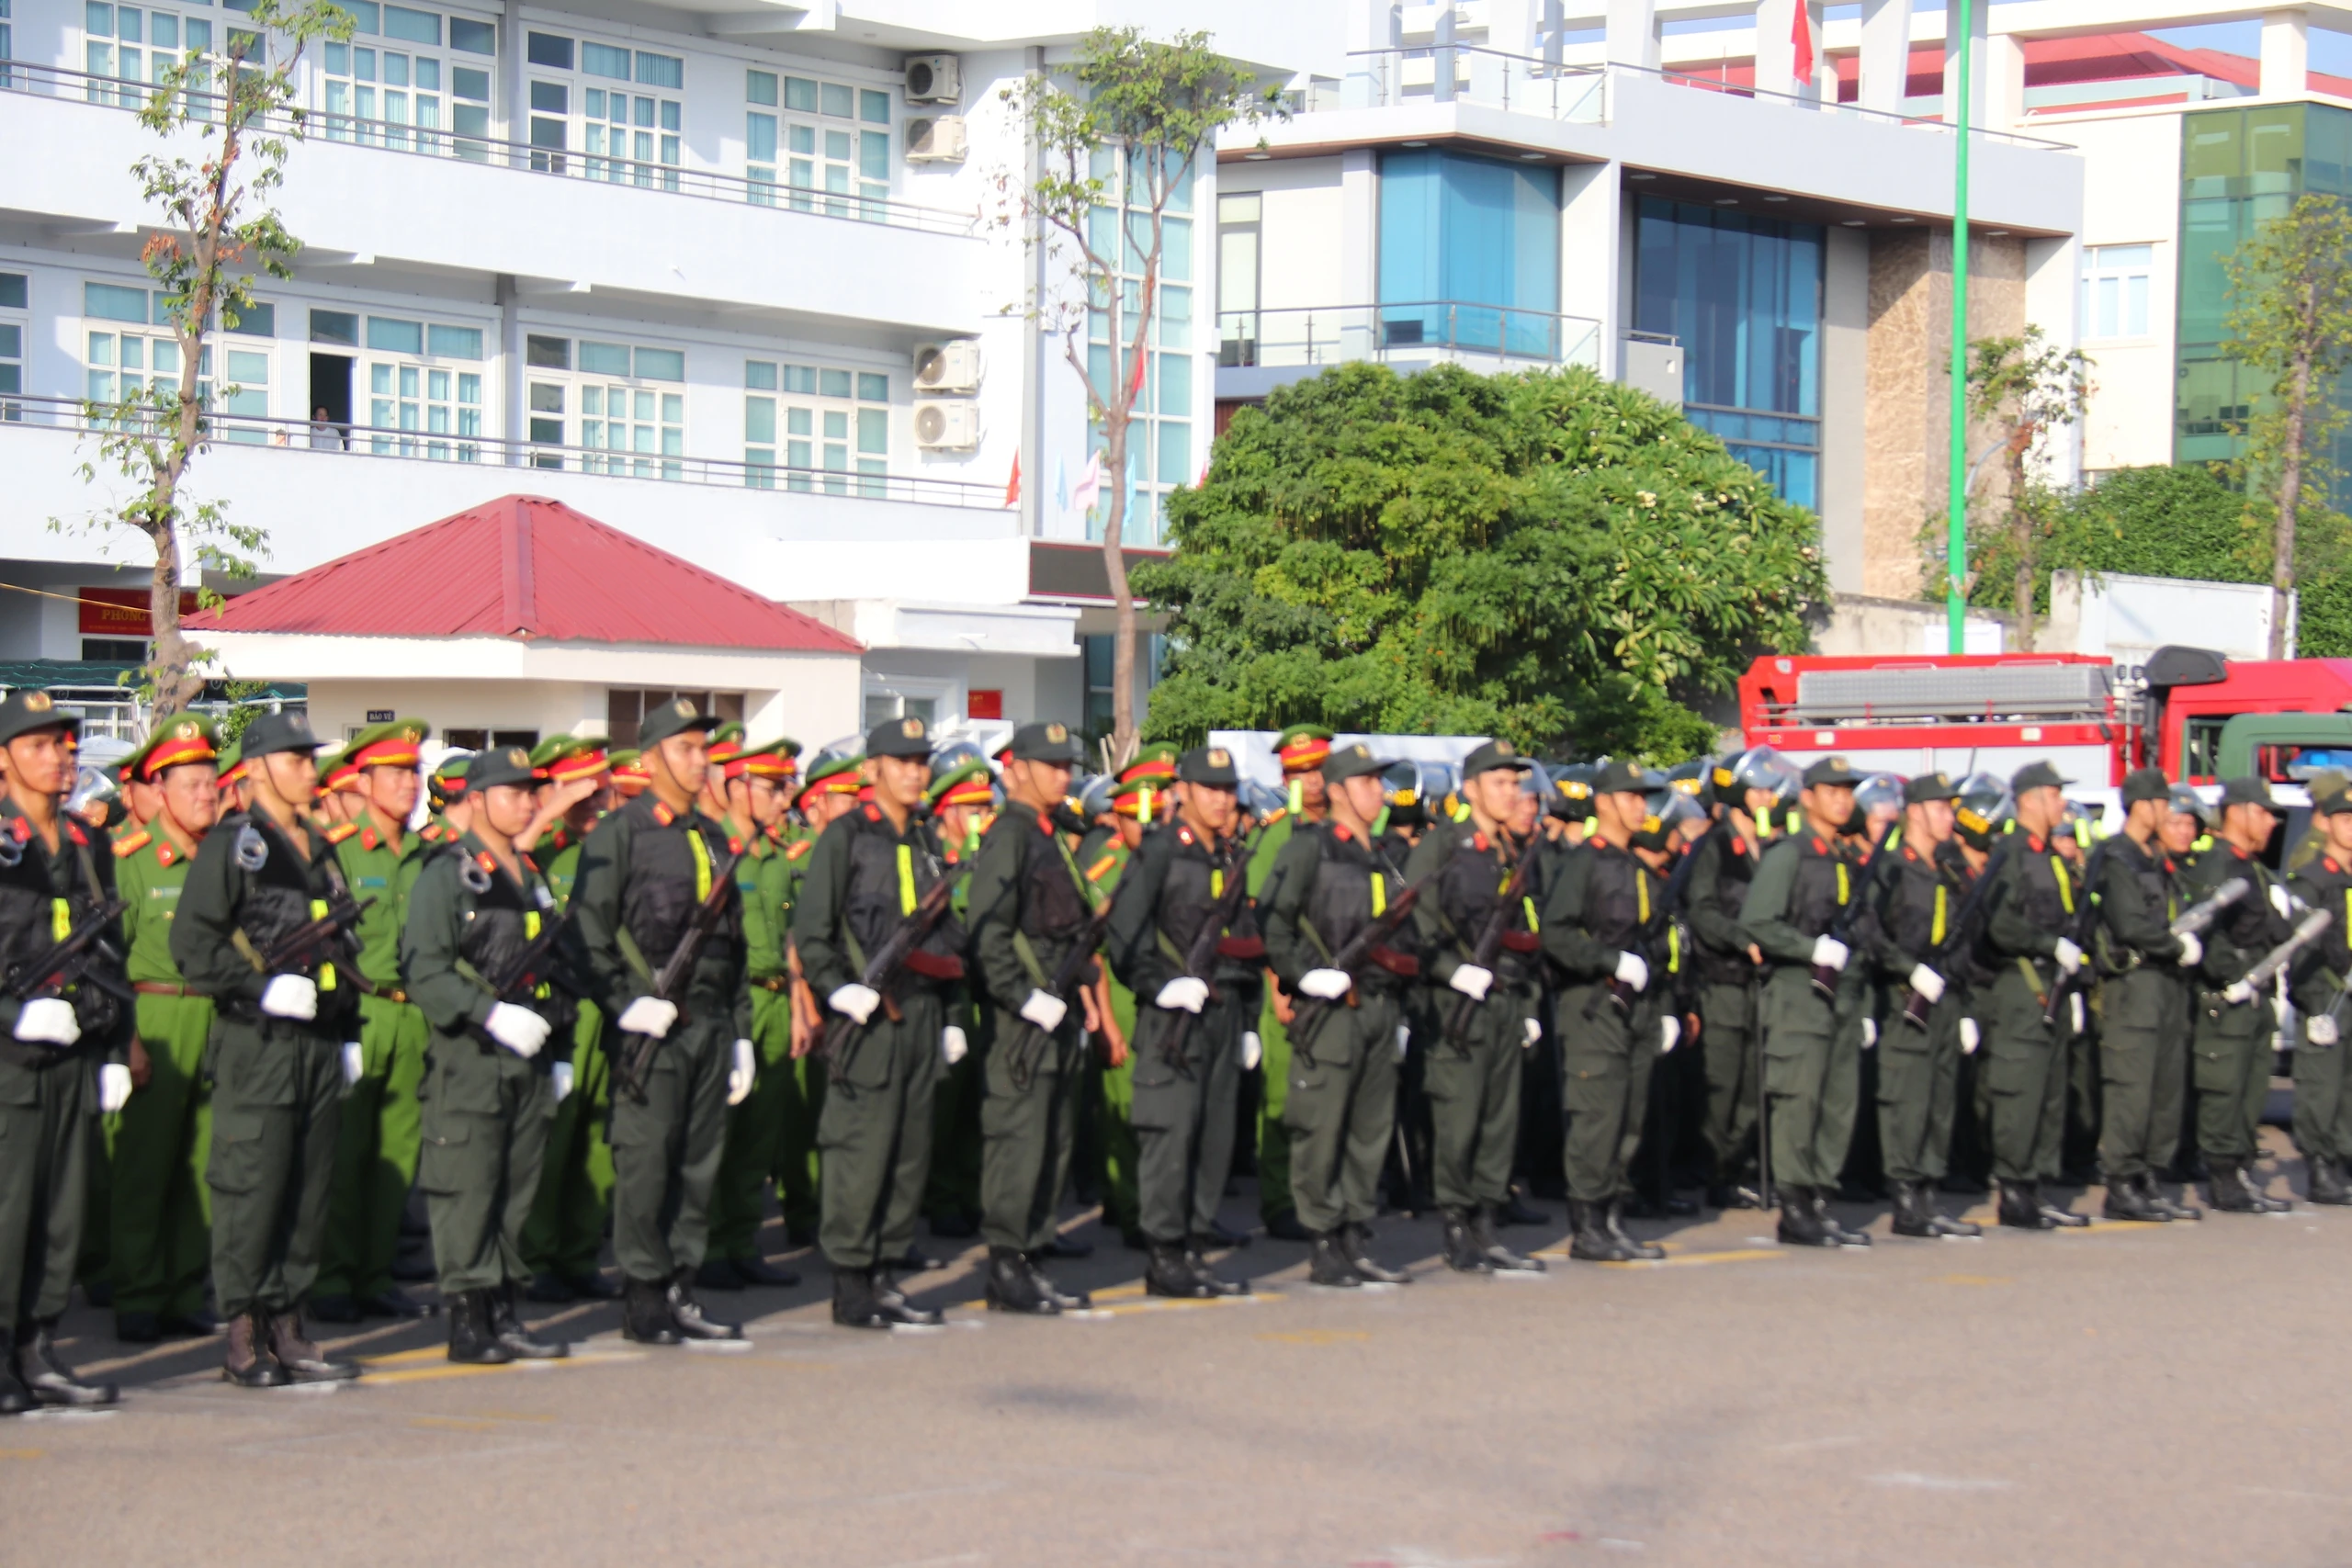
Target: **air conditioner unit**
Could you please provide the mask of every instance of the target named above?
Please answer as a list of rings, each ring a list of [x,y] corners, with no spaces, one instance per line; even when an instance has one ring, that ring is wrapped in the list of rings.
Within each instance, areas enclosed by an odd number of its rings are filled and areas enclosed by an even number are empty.
[[[908,56],[903,62],[905,96],[911,102],[957,103],[960,99],[960,62],[957,56],[950,54]]]
[[[928,450],[970,450],[978,444],[978,418],[977,405],[968,402],[939,400],[917,404],[913,422],[917,446]]]
[[[910,163],[962,163],[967,157],[966,120],[961,117],[953,115],[913,118],[907,120],[905,134],[905,156]]]
[[[981,374],[978,342],[971,339],[956,339],[939,343],[918,345],[913,355],[913,389],[919,393],[967,393],[977,390]]]

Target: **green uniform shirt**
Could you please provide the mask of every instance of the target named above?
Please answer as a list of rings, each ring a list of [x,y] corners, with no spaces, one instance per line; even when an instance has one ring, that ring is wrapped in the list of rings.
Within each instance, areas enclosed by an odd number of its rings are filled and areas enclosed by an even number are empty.
[[[491,990],[492,979],[465,950],[479,920],[504,922],[516,950],[539,935],[543,920],[552,918],[551,892],[541,901],[546,884],[527,855],[518,855],[519,883],[469,834],[435,847],[444,852],[421,857],[401,939],[401,957],[415,1002],[435,1032],[452,1037],[484,1024],[499,998]],[[560,1010],[551,998],[512,998],[558,1022]],[[549,1040],[549,1061],[565,1055],[571,1041],[560,1031]],[[513,973],[510,954],[504,970]]]
[[[567,906],[577,876],[582,836],[568,824],[560,821],[544,832],[528,853],[555,898],[560,909]]]
[[[117,893],[129,906],[122,918],[128,978],[133,983],[180,985],[186,982],[170,951],[171,931],[193,857],[182,852],[167,835],[141,829],[115,844]]]
[[[447,840],[446,828],[428,840],[422,831],[403,834],[397,852],[369,809],[364,807],[357,817],[326,833],[355,899],[364,903],[373,897],[357,924],[361,946],[359,967],[367,979],[381,989],[400,987],[399,942],[408,898],[428,853]]]
[[[582,842],[571,904],[575,966],[594,1002],[610,1018],[617,1019],[633,1000],[649,994],[652,976],[670,958],[684,925],[728,853],[726,829],[690,807],[683,816],[673,812],[650,791],[602,818]],[[721,1007],[732,1013],[737,1038],[751,1038],[750,1005],[741,943],[741,900],[700,950],[684,996],[672,998],[695,1016],[718,1016]],[[658,907],[660,930],[639,931],[628,925],[633,915],[654,920]],[[689,836],[699,836],[702,848],[695,851]]]
[[[967,918],[978,975],[987,994],[1007,1009],[1018,1009],[1033,988],[1043,989],[1068,955],[1070,945],[1107,893],[1087,882],[1062,838],[1033,807],[1009,800],[982,840],[965,889],[971,912]],[[1039,872],[1031,871],[1032,856],[1050,856],[1053,863]],[[1040,890],[1051,893],[1051,908],[1034,908]],[[1042,889],[1031,877],[1045,878]]]

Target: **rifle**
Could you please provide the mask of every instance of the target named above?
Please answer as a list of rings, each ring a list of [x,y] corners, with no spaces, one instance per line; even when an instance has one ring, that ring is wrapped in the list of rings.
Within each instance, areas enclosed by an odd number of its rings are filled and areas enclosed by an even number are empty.
[[[2245,987],[2250,993],[2259,993],[2293,958],[2298,952],[2323,934],[2334,922],[2330,911],[2314,909],[2307,911],[2290,937],[2271,950],[2229,989]]]
[[[1699,843],[1695,843],[1679,859],[1653,903],[1649,919],[1637,931],[1634,938],[1645,964],[1687,890],[1699,861]],[[1637,991],[1612,974],[1603,981],[1602,990],[1622,1018],[1630,1014]],[[1718,830],[1713,826],[1701,841]]]
[[[1509,929],[1513,913],[1524,898],[1544,840],[1540,827],[1532,829],[1513,870],[1472,950],[1470,963],[1493,974],[1499,956],[1513,933],[1525,938],[1524,950],[1532,953],[1540,944],[1532,932],[1511,933]],[[1480,1003],[1464,994],[1458,998],[1446,1022],[1444,1036],[1465,1059],[1470,1055],[1466,1036],[1473,1011]]]
[[[963,971],[960,960],[922,953],[916,950],[951,908],[955,879],[943,875],[922,896],[913,910],[904,916],[889,938],[868,957],[858,982],[877,993],[882,1010],[892,1023],[904,1021],[896,993],[901,973],[910,969],[929,979],[949,980],[960,977]],[[835,1087],[844,1083],[853,1036],[862,1026],[842,1013],[831,1018],[817,1050],[830,1060],[829,1079]]]
[[[1848,939],[1862,910],[1865,901],[1863,889],[1857,888],[1825,934],[1850,949]],[[1871,840],[1869,850],[1860,862],[1858,869],[1870,874],[1889,835],[1901,818],[1889,818]],[[1812,983],[1825,998],[1834,1001],[1842,971],[1816,964],[1812,969]]]
[[[2012,835],[2003,838],[1972,884],[1960,907],[1949,919],[1943,940],[1929,949],[1920,962],[1941,975],[1941,964],[1973,938],[1972,922],[1987,896],[2017,838]],[[1920,993],[1906,987],[1903,1020],[1925,1031],[1931,1005]]]
[[[119,962],[119,956],[105,937],[130,906],[126,900],[117,898],[107,901],[90,917],[42,952],[10,965],[0,982],[0,990],[21,1003],[39,994],[60,996],[77,982],[86,981],[107,997],[109,1010],[117,1004],[136,1004],[135,993],[106,968],[91,966],[101,957]]]
[[[1348,973],[1352,985],[1344,1005],[1356,1006],[1352,984],[1356,969],[1368,960],[1404,979],[1419,975],[1419,960],[1389,950],[1385,944],[1409,917],[1427,886],[1435,878],[1440,868],[1434,868],[1419,881],[1408,886],[1381,916],[1367,923],[1346,943],[1329,957],[1326,966]],[[1302,1019],[1295,1015],[1289,1032],[1295,1057],[1312,1066],[1312,1047],[1340,1004],[1302,995],[1297,998],[1301,1007],[1309,1002],[1317,1004],[1312,1013]]]
[[[1080,973],[1099,949],[1107,930],[1114,900],[1104,898],[1041,989],[1066,1005]],[[1015,1089],[1025,1090],[1034,1077],[1035,1059],[1048,1040],[1048,1032],[1024,1018],[1025,1032],[1008,1056],[1008,1067]]]
[[[690,980],[694,967],[725,912],[728,897],[733,887],[734,872],[744,852],[738,850],[712,870],[709,890],[697,905],[670,957],[651,977],[649,994],[657,999],[677,1003]],[[652,1060],[662,1045],[662,1036],[624,1032],[622,1050],[613,1055],[614,1083],[639,1105],[647,1103],[646,1082]],[[684,1021],[683,1007],[677,1021]]]
[[[1248,866],[1243,855],[1244,840],[1237,839],[1230,843],[1224,868],[1227,883],[1225,893],[1204,919],[1184,954],[1183,976],[1200,979],[1208,987],[1211,998],[1218,997],[1212,977],[1215,961],[1220,956],[1238,960],[1261,958],[1264,944],[1257,939],[1228,938],[1221,935],[1238,916],[1247,896]],[[1164,1060],[1178,1073],[1189,1079],[1193,1076],[1183,1058],[1183,1049],[1197,1013],[1181,1010],[1161,1046]]]
[[[338,876],[326,904],[326,912],[283,936],[260,956],[260,967],[266,974],[308,972],[341,958],[345,962],[343,978],[362,994],[376,995],[377,987],[357,969],[356,942],[350,939],[363,914],[378,901],[373,896],[355,902]]]
[[[2221,912],[2245,897],[2252,888],[2245,879],[2233,877],[2225,882],[2211,895],[2183,911],[2167,928],[2172,935],[2200,934],[2214,923]],[[2088,918],[2093,912],[2088,893],[2096,885],[2086,874],[2084,909],[2078,913],[2076,931],[2073,939],[2085,953],[2085,960],[2073,976],[2062,975],[2051,992],[2042,1019],[2046,1028],[2057,1024],[2064,997],[2084,987],[2092,930]],[[2091,866],[2096,869],[2112,840],[2108,840],[2092,855]]]

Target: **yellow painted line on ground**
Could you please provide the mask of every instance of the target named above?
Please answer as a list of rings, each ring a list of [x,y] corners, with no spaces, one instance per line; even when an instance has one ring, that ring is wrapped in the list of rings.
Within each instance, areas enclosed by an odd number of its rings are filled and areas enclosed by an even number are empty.
[[[445,1358],[447,1353],[446,1346],[432,1346],[424,1348],[364,1358],[361,1365],[371,1370],[376,1367],[414,1362]]]
[[[46,1457],[46,1450],[40,1449],[23,1448],[25,1449],[0,1449],[0,1460],[35,1460]]]
[[[1313,1329],[1261,1333],[1255,1337],[1261,1341],[1289,1344],[1317,1346],[1366,1341],[1372,1337],[1368,1331],[1325,1329]]]
[[[1745,1248],[1709,1252],[1698,1252],[1671,1255],[1660,1259],[1639,1259],[1604,1262],[1601,1267],[1623,1269],[1654,1269],[1777,1258],[1787,1255],[1780,1248]]]

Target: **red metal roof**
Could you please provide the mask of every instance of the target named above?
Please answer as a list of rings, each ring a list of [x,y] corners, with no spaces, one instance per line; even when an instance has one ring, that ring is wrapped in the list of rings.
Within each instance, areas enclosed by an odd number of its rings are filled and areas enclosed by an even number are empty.
[[[509,495],[243,594],[214,611],[188,617],[189,629],[413,637],[497,637],[528,640],[857,653],[863,645],[843,634],[549,498]]]

